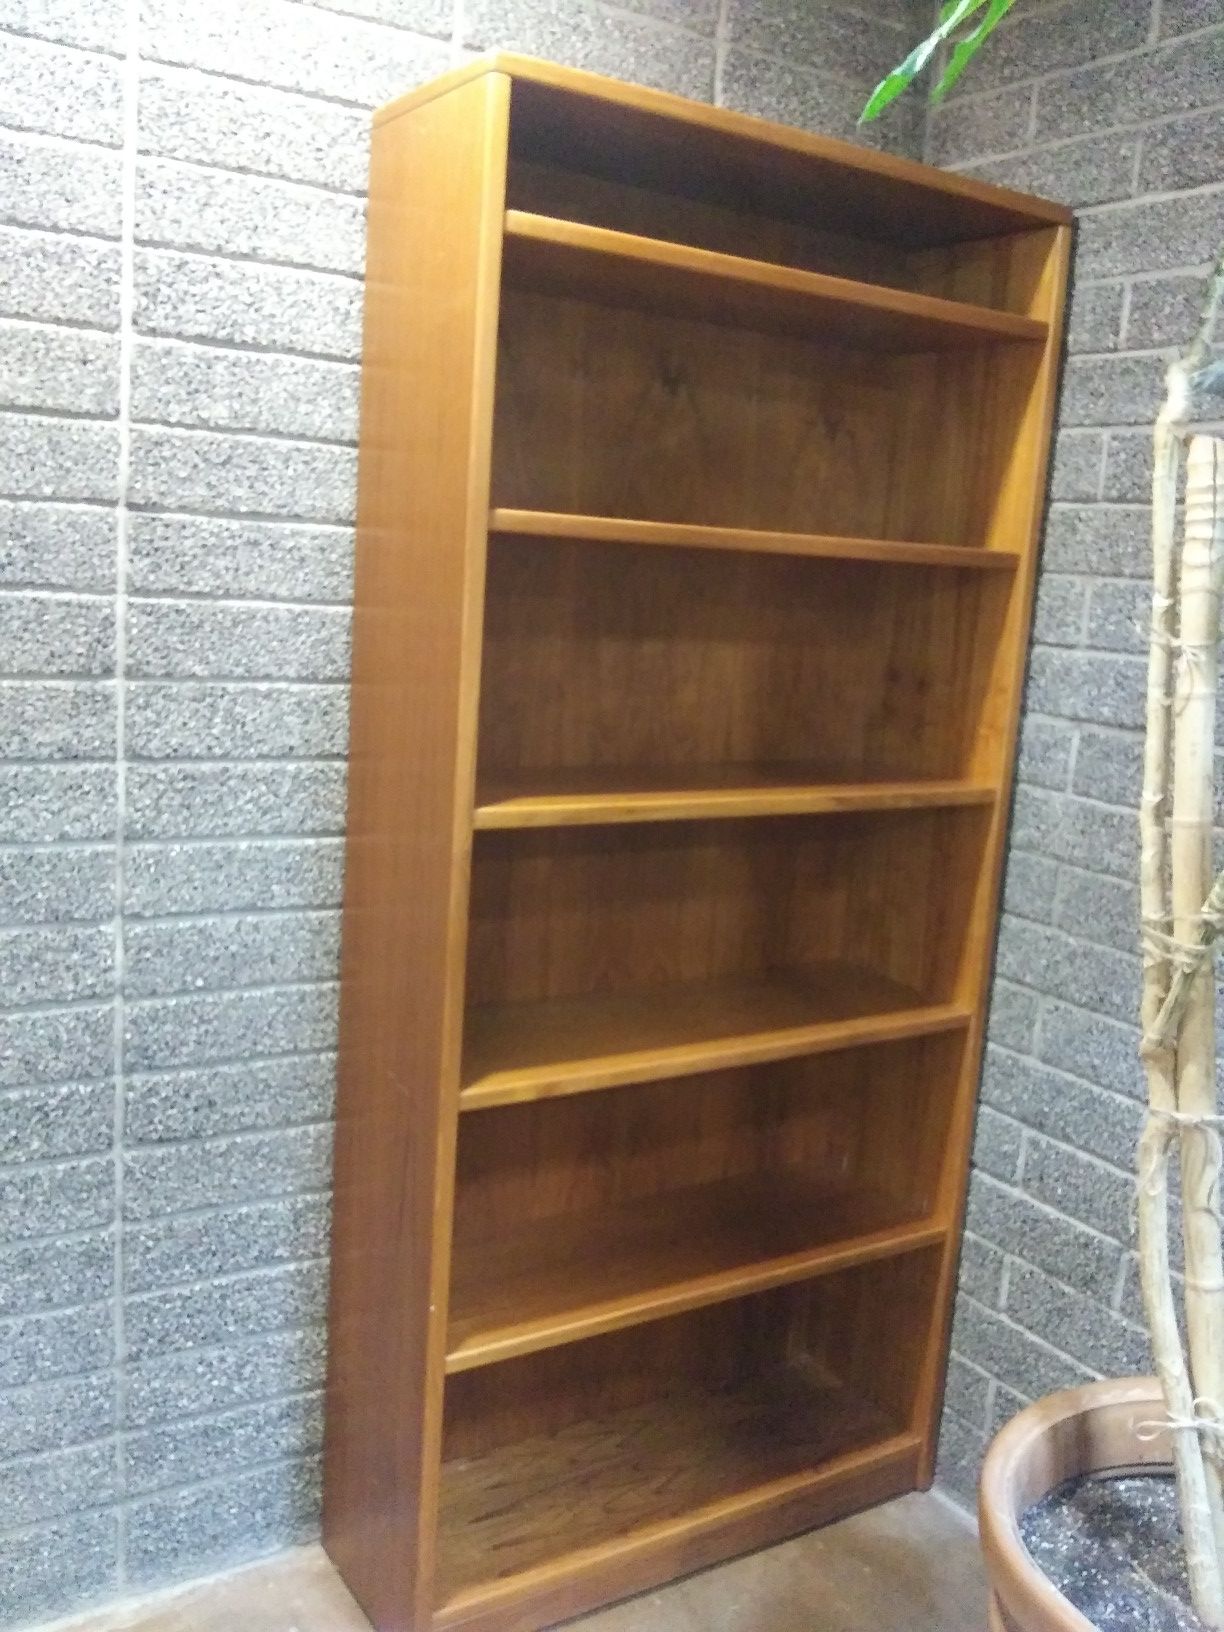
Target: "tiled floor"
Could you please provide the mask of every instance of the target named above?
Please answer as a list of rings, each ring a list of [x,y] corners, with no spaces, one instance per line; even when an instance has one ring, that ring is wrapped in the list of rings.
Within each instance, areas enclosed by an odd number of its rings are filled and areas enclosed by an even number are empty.
[[[568,1632],[983,1632],[985,1592],[974,1534],[966,1518],[936,1495],[914,1495],[569,1624]],[[367,1625],[318,1549],[311,1547],[153,1601],[57,1624],[55,1632],[367,1632]]]

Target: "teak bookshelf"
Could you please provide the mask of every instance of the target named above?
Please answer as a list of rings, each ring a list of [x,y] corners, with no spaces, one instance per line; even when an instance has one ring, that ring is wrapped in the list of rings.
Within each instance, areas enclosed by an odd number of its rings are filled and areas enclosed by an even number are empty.
[[[1064,209],[886,156],[544,63],[498,55],[471,63],[378,114],[372,156],[325,1502],[325,1545],[379,1632],[527,1632],[931,1480],[1055,385],[1071,225]]]

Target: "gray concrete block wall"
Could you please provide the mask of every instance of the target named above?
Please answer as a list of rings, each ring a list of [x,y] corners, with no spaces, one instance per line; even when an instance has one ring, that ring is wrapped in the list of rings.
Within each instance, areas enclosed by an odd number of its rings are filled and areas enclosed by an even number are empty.
[[[1224,239],[1224,11],[1189,0],[1023,0],[928,130],[928,156],[965,173],[1044,192],[1077,207],[1079,232],[1067,362],[1061,400],[1007,882],[939,1466],[943,1488],[971,1505],[983,1442],[1022,1405],[1045,1390],[1091,1377],[1147,1369],[1132,1234],[1132,1159],[1143,1093],[1137,1058],[1137,833],[1148,555],[1149,426],[1169,348],[1185,342],[1210,262]]]
[[[479,47],[506,45],[847,136],[868,87],[905,49],[926,6],[801,0],[231,0],[0,0],[0,1625],[13,1626],[287,1545],[316,1530],[336,990],[366,146],[369,109]],[[922,111],[911,104],[870,138],[916,151]],[[1056,763],[1058,749],[1033,740],[1034,761]],[[984,1248],[978,1273],[998,1276]]]

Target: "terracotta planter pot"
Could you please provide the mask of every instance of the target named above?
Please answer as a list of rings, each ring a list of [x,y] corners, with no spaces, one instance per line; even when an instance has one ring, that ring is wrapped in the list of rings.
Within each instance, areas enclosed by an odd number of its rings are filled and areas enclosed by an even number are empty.
[[[1148,1377],[1094,1383],[1048,1396],[1019,1413],[994,1439],[984,1460],[979,1489],[980,1538],[990,1587],[989,1624],[991,1632],[1094,1632],[1093,1625],[1060,1594],[1030,1557],[1021,1538],[1020,1519],[1027,1508],[1070,1479],[1089,1474],[1121,1474],[1145,1470],[1171,1471],[1169,1436],[1164,1432],[1138,1439],[1138,1426],[1164,1417],[1163,1399],[1155,1379]]]

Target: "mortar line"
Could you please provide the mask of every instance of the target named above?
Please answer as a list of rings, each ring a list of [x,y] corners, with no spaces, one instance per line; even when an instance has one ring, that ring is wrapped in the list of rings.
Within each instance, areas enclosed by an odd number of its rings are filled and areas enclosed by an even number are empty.
[[[125,679],[127,650],[126,582],[129,547],[129,496],[132,472],[132,404],[135,292],[135,232],[139,111],[139,0],[126,0],[124,23],[123,114],[119,309],[118,458],[116,521],[116,627],[115,631],[116,739],[114,1042],[115,1091],[113,1137],[114,1191],[114,1284],[112,1289],[114,1330],[116,1469],[117,1490],[126,1494],[127,1469],[123,1425],[126,1414],[126,1336],[123,1293],[125,1272],[123,1230],[125,1105],[124,1042],[126,1015],[124,996],[126,947],[124,929],[126,815],[126,736]],[[116,1522],[116,1583],[122,1590],[128,1578],[126,1514],[120,1509]]]

